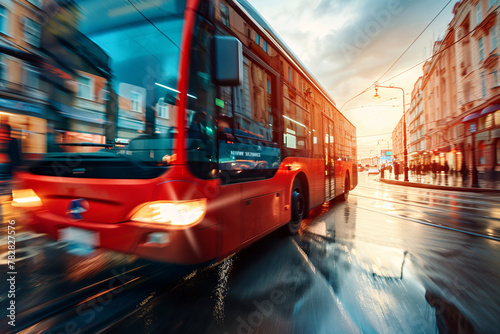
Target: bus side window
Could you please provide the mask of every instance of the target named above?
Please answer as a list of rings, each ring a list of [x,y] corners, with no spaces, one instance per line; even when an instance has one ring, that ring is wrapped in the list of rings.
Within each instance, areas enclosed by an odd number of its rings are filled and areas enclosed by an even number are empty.
[[[224,183],[231,183],[272,177],[278,168],[281,160],[281,153],[277,143],[273,142],[273,109],[276,104],[273,98],[273,87],[272,76],[263,66],[244,56],[244,69],[242,85],[234,87],[218,87],[217,97],[215,102],[218,113],[218,122],[217,127],[219,155],[219,169],[223,176],[222,179]]]

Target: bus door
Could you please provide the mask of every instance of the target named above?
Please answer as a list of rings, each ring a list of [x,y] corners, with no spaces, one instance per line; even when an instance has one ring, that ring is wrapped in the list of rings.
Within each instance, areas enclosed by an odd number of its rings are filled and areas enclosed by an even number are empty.
[[[335,157],[334,146],[334,132],[333,121],[323,115],[323,132],[325,140],[324,143],[324,147],[325,155],[324,153],[325,163],[325,200],[331,200],[335,195],[335,162],[334,155]]]

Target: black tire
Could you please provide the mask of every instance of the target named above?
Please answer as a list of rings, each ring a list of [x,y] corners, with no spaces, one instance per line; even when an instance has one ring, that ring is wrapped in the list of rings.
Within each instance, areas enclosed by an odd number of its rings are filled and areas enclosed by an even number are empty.
[[[306,198],[305,198],[301,182],[297,179],[295,179],[293,185],[292,189],[291,202],[291,219],[287,225],[288,232],[292,235],[296,235],[299,230],[305,213],[306,207]]]
[[[344,192],[342,196],[342,200],[345,201],[347,201],[349,196],[350,188],[350,183],[349,174],[346,174],[344,186]]]

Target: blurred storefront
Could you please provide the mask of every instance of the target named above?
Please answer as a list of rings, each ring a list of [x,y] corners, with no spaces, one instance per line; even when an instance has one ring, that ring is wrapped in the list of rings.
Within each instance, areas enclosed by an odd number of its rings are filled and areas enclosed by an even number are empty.
[[[12,129],[12,136],[17,139],[20,140],[22,151],[27,157],[39,154],[46,151],[45,135],[46,131],[45,106],[41,105],[37,105],[25,102],[0,98],[0,118],[2,123],[6,123],[10,125]]]
[[[500,176],[500,82],[499,78],[500,66],[498,59],[498,7],[491,4],[495,2],[484,0],[466,0],[454,4],[453,17],[441,40],[434,42],[433,57],[423,65],[423,76],[415,83],[411,105],[407,112],[408,120],[409,155],[412,160],[428,164],[436,161],[442,165],[446,162],[452,170],[460,170],[464,161],[468,170],[475,166],[480,173],[489,173],[495,170]],[[473,162],[473,149],[476,157]]]

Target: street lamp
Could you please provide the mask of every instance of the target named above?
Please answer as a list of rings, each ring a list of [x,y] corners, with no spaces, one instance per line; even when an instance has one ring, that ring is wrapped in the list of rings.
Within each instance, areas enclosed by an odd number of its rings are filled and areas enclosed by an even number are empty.
[[[403,138],[404,160],[404,181],[409,181],[408,175],[407,158],[408,153],[407,150],[407,141],[406,130],[405,109],[405,94],[404,89],[400,87],[390,86],[382,86],[377,84],[379,83],[375,83],[375,94],[373,98],[381,98],[378,94],[378,88],[392,88],[399,89],[402,91],[403,95]]]
[[[476,164],[475,145],[475,131],[471,131],[472,135],[472,159],[473,163],[472,170],[472,179],[471,186],[474,187],[478,188],[479,187],[478,176],[478,172]]]

